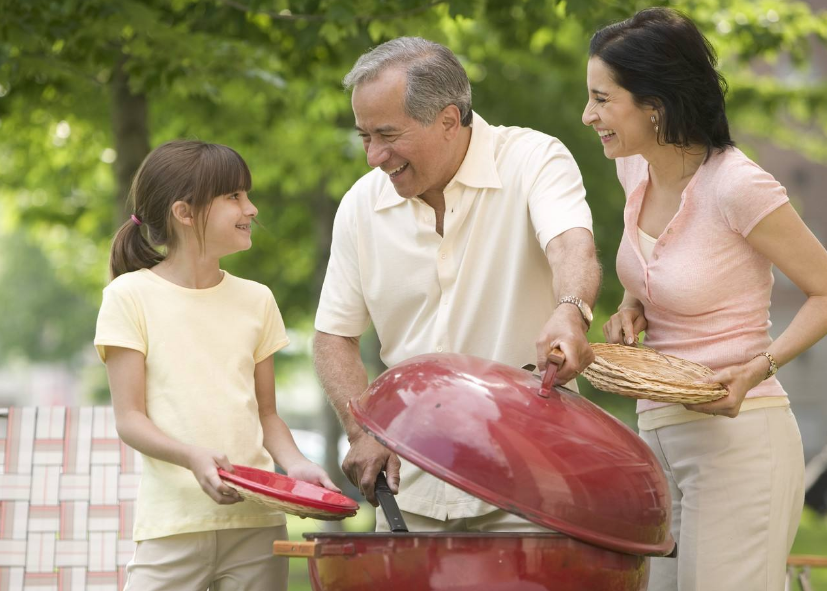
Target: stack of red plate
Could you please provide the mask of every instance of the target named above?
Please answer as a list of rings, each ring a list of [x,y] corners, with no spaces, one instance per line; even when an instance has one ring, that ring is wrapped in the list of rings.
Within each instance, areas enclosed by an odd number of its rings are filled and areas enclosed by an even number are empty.
[[[243,498],[264,505],[269,508],[279,510],[303,517],[326,520],[339,520],[355,515],[359,507],[355,501],[341,494],[307,482],[276,473],[249,467],[234,465],[234,473],[230,473],[222,469],[218,470],[219,476],[236,489]]]

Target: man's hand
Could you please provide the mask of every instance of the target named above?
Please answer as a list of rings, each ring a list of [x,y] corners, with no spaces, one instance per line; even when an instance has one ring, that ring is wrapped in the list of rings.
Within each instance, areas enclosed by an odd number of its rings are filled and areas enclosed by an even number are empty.
[[[536,342],[538,368],[542,371],[547,368],[549,354],[553,348],[560,348],[565,355],[565,361],[559,369],[555,378],[555,385],[563,384],[576,377],[579,373],[594,361],[594,354],[586,337],[586,326],[579,311],[576,306],[569,304],[561,304],[556,309],[544,327]]]
[[[373,506],[378,506],[374,491],[376,478],[380,471],[385,470],[389,487],[394,494],[398,493],[400,477],[400,461],[397,455],[379,443],[369,435],[362,433],[351,440],[351,446],[342,464],[343,472]]]

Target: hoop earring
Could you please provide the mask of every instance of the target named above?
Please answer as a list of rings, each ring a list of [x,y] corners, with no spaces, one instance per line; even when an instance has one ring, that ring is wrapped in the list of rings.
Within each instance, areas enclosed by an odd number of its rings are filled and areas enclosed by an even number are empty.
[[[652,123],[653,123],[655,132],[657,135],[659,132],[659,125],[654,115],[653,114],[650,118]]]

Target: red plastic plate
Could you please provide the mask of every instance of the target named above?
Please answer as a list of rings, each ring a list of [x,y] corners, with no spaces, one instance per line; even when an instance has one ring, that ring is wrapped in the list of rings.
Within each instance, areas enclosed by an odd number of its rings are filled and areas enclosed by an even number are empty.
[[[268,496],[282,501],[339,514],[354,515],[359,507],[358,503],[346,496],[313,484],[276,473],[245,466],[233,465],[235,472],[230,473],[222,469],[217,470],[220,477],[254,492]]]

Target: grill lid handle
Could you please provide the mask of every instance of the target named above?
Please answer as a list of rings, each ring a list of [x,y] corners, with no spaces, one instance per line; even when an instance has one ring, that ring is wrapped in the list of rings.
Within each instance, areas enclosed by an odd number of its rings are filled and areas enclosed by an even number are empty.
[[[388,522],[391,532],[409,532],[406,525],[394,496],[389,487],[384,472],[380,471],[377,476],[375,487],[375,495],[379,503]]]
[[[548,355],[548,361],[547,368],[544,374],[542,384],[538,392],[539,397],[549,398],[557,372],[565,361],[565,355],[562,350],[554,347]]]

